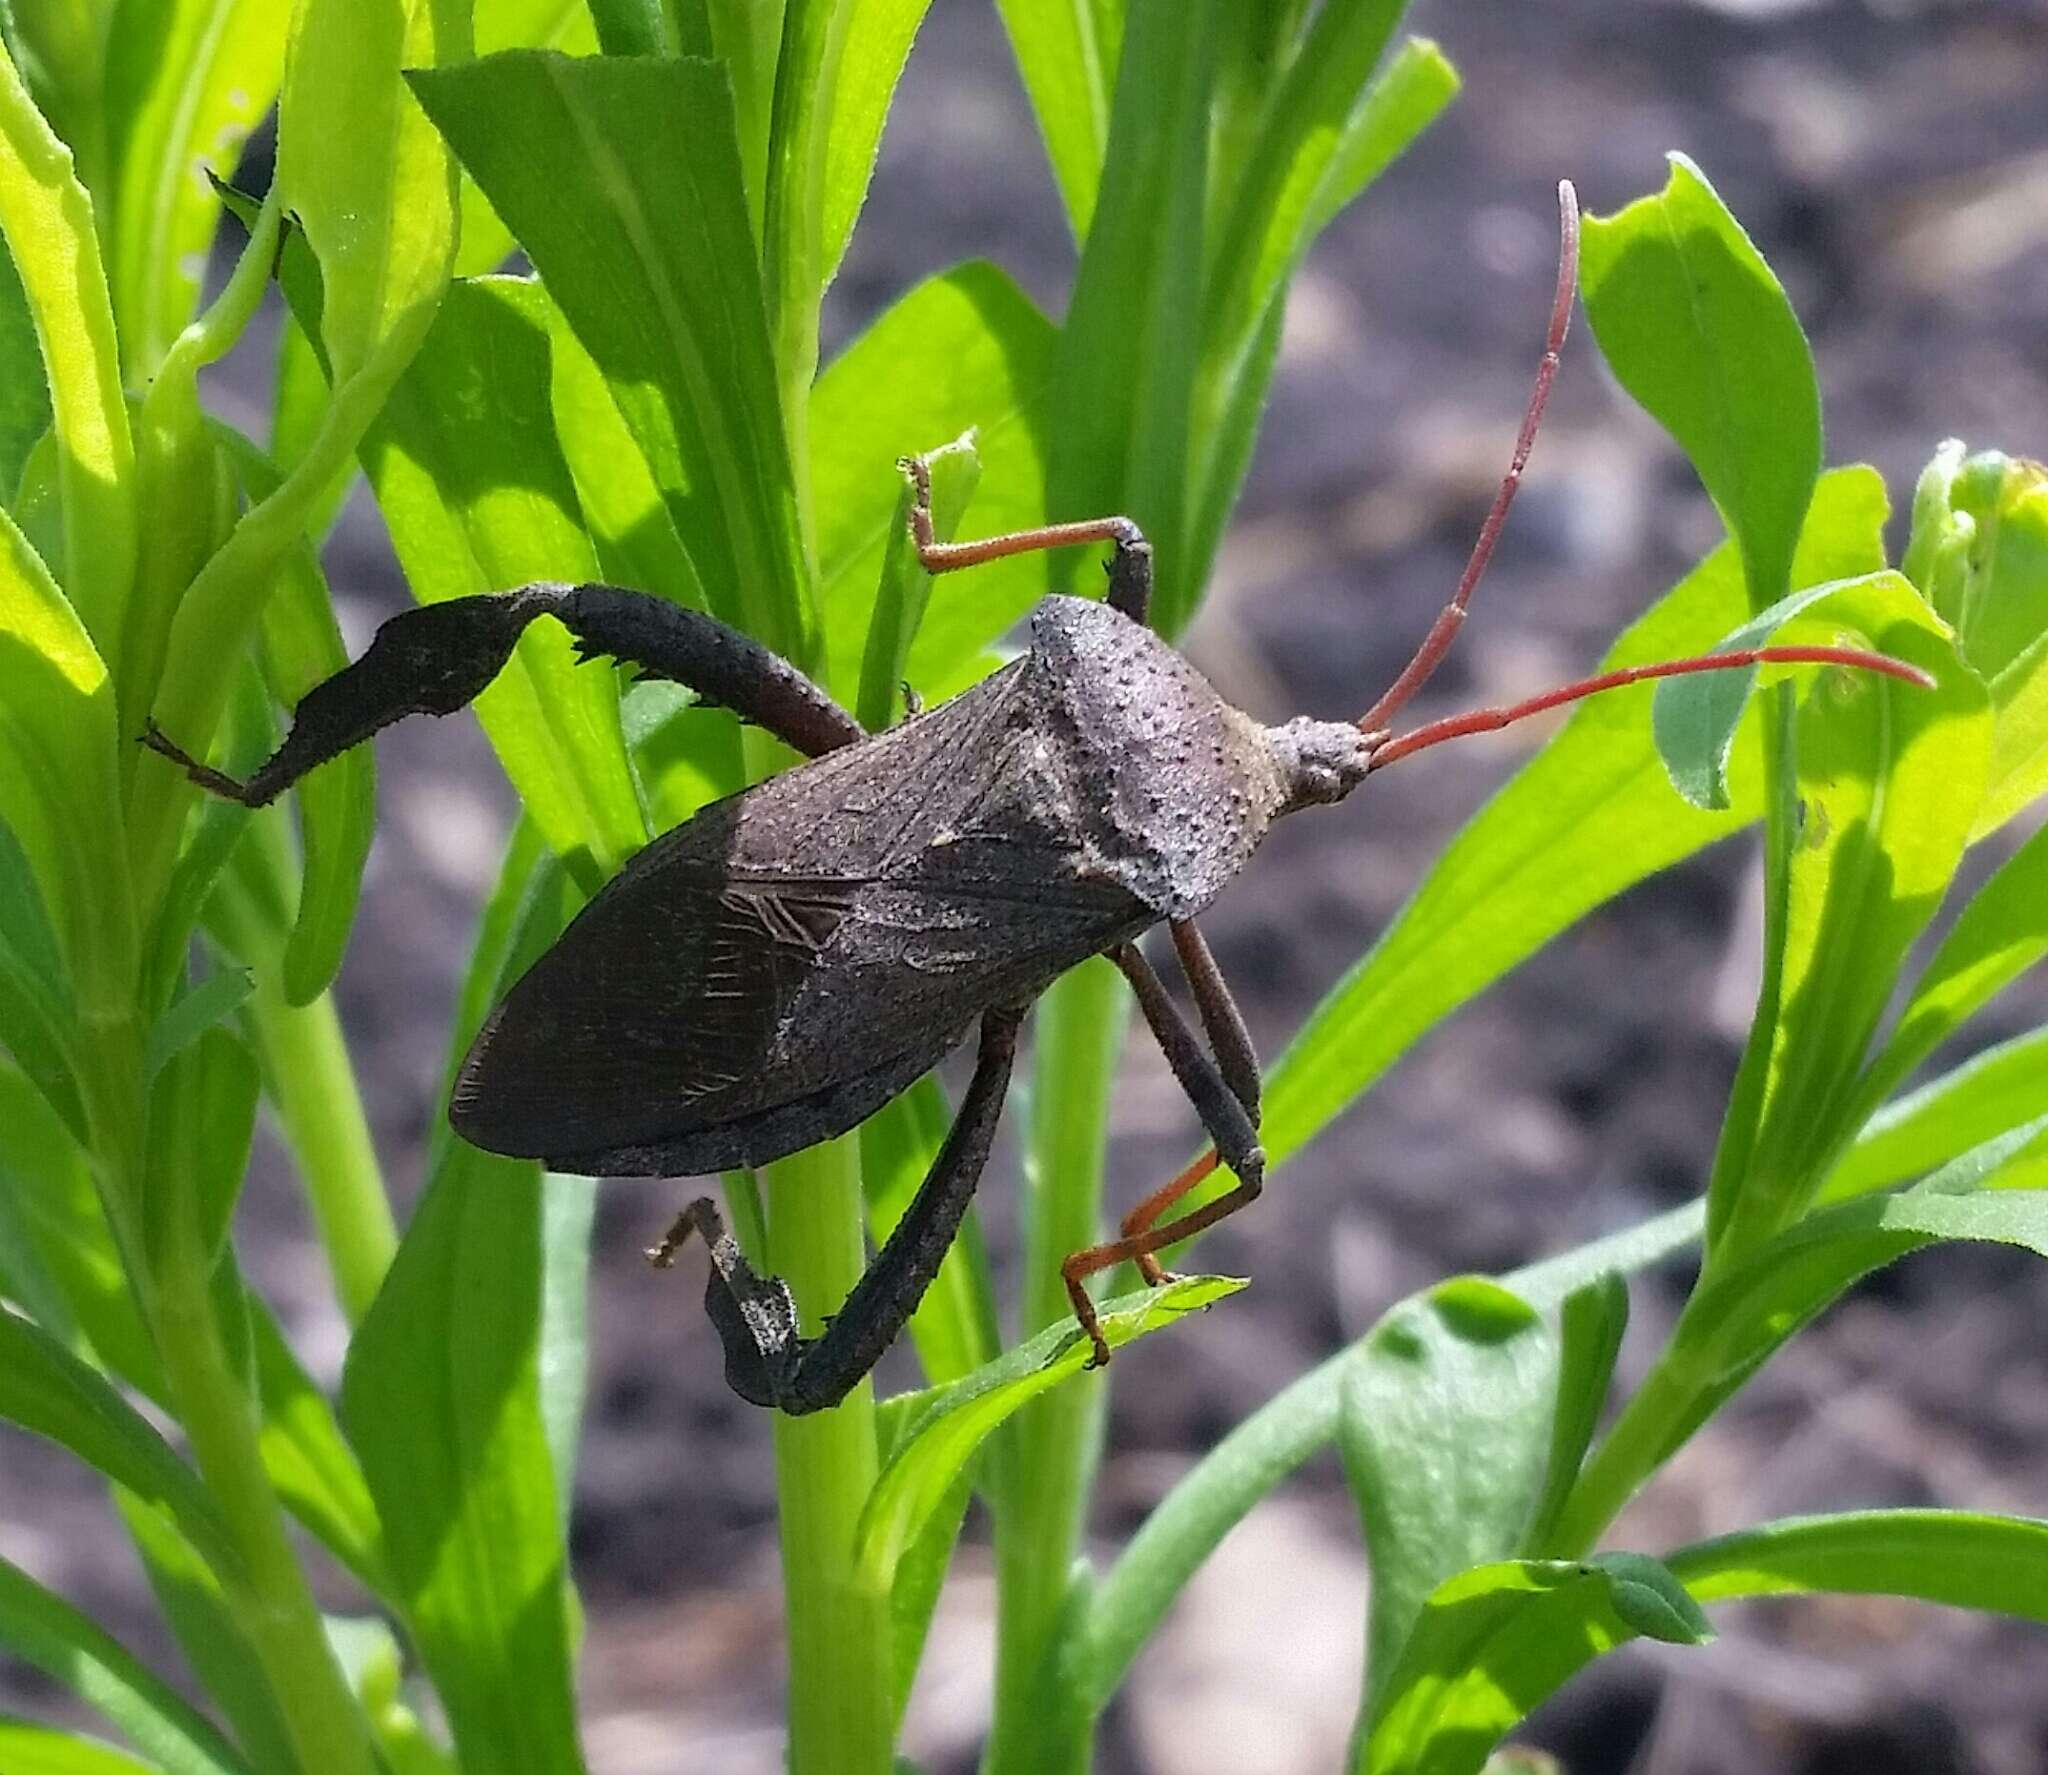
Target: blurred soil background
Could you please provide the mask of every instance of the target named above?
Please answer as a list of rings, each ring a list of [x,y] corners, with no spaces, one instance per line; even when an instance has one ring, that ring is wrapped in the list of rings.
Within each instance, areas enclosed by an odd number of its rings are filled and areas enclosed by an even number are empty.
[[[1814,340],[1832,460],[1876,463],[1899,501],[1940,439],[2048,454],[2048,11],[2036,0],[1416,0],[1410,26],[1441,41],[1465,76],[1463,99],[1322,243],[1295,287],[1274,395],[1248,489],[1189,651],[1226,693],[1259,716],[1352,714],[1390,678],[1448,592],[1506,458],[1539,345],[1555,254],[1553,182],[1569,174],[1597,212],[1660,186],[1666,148],[1692,153],[1782,275]],[[1601,910],[1437,1032],[1209,1245],[1203,1265],[1255,1278],[1230,1306],[1119,1357],[1095,1533],[1109,1549],[1216,1437],[1408,1292],[1457,1270],[1502,1270],[1666,1208],[1701,1189],[1756,985],[1755,843],[1737,839]],[[695,1288],[638,1261],[678,1191],[605,1189],[591,1294],[593,1367],[574,1538],[588,1625],[583,1687],[595,1775],[757,1775],[779,1768],[780,1609],[768,1420],[727,1393]],[[1791,1346],[1628,1513],[1614,1540],[1648,1549],[1802,1510],[1930,1503],[2048,1515],[2048,1275],[2018,1254],[1955,1249],[1920,1257],[1866,1285]],[[1713,1649],[1637,1648],[1593,1667],[1527,1733],[1577,1775],[2035,1775],[2048,1768],[2048,1633],[1903,1603],[1849,1599],[1721,1611]],[[1362,1659],[1365,1570],[1342,1476],[1331,1459],[1307,1468],[1230,1537],[1184,1597],[1105,1724],[1103,1775],[1284,1775],[1339,1766]],[[1421,719],[1571,677],[1719,535],[1685,463],[1607,378],[1580,330],[1523,494],[1466,638],[1415,714]],[[512,806],[482,737],[467,721],[403,727],[381,744],[381,832],[340,995],[385,1162],[400,1191],[415,1189],[451,1001]],[[970,256],[994,258],[1057,314],[1074,257],[1030,117],[989,0],[935,0],[896,104],[871,196],[827,317],[841,342],[925,274]],[[1503,735],[1389,774],[1342,811],[1284,825],[1205,925],[1268,1058],[1390,918],[1441,846],[1537,738]],[[127,1547],[66,1458],[11,1436],[0,1482],[5,1551],[162,1660]],[[972,1519],[913,1706],[908,1748],[932,1774],[971,1769],[988,1708],[994,1594],[983,1523]],[[244,1257],[318,1371],[333,1376],[344,1344],[318,1254],[274,1147],[243,1213]],[[1194,1119],[1142,1031],[1127,1044],[1111,1167],[1115,1200],[1132,1201],[1190,1149]],[[352,645],[407,602],[372,507],[354,502],[329,562]],[[1682,1295],[1680,1271],[1639,1281],[1622,1379],[1640,1373]],[[1009,1275],[1012,1157],[1002,1152],[982,1198],[1002,1280]],[[2012,1034],[2048,1016],[2048,979],[2006,994],[1981,1034]],[[219,391],[239,424],[268,404],[256,380]],[[48,1711],[8,1669],[0,1703]]]

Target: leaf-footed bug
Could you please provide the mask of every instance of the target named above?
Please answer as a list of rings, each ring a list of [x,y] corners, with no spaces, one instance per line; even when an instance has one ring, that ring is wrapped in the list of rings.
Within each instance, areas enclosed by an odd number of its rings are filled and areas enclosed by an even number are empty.
[[[192,760],[152,726],[145,741],[212,791],[257,806],[404,714],[453,712],[494,678],[526,625],[544,614],[568,626],[585,656],[611,655],[678,682],[775,734],[811,760],[705,810],[650,843],[584,909],[490,1014],[459,1072],[448,1114],[457,1132],[480,1147],[591,1175],[687,1176],[770,1161],[849,1130],[918,1079],[978,1025],[977,1061],[954,1123],[914,1201],[821,1336],[803,1338],[788,1287],[751,1269],[707,1198],[690,1203],[653,1256],[664,1264],[693,1230],[712,1251],[705,1303],[725,1349],[727,1380],[745,1399],[795,1413],[834,1405],[872,1368],[934,1277],[987,1161],[1026,1007],[1066,969],[1101,953],[1121,970],[1212,1141],[1208,1153],[1126,1215],[1117,1238],[1069,1256],[1062,1273],[1097,1364],[1109,1359],[1084,1280],[1129,1259],[1155,1284],[1165,1278],[1155,1254],[1242,1207],[1261,1191],[1260,1076],[1252,1042],[1194,920],[1248,860],[1273,820],[1303,807],[1340,802],[1374,771],[1428,747],[1640,680],[1778,661],[1832,663],[1926,681],[1903,662],[1845,647],[1771,647],[1636,666],[1396,734],[1389,727],[1452,645],[1513,501],[1557,368],[1576,285],[1577,201],[1563,184],[1560,268],[1545,350],[1507,472],[1452,597],[1395,683],[1354,723],[1297,719],[1269,729],[1231,707],[1146,624],[1153,558],[1135,522],[1115,516],[954,544],[934,539],[925,465],[910,459],[916,552],[932,574],[1065,544],[1111,544],[1105,601],[1050,595],[1032,618],[1030,650],[948,703],[872,735],[790,663],[708,616],[617,586],[546,583],[414,609],[383,624],[363,657],[307,694],[280,749],[244,783]],[[1200,1036],[1176,1010],[1135,940],[1164,920],[1198,1008]],[[1236,1186],[1192,1211],[1165,1217],[1220,1162]]]

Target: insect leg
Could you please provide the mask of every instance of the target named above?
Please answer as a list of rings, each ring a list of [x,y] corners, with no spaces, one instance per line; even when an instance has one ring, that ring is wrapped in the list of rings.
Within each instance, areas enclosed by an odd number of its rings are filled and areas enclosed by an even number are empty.
[[[936,1274],[986,1165],[1010,1076],[1023,1007],[1007,1007],[984,1012],[974,1073],[955,1121],[922,1186],[898,1225],[819,1338],[798,1338],[795,1306],[785,1283],[755,1273],[724,1231],[709,1201],[693,1202],[651,1257],[664,1266],[692,1229],[702,1233],[711,1247],[713,1263],[705,1304],[725,1348],[727,1381],[744,1399],[797,1415],[835,1405],[865,1376],[895,1337]]]
[[[1224,1078],[1256,1127],[1260,1114],[1261,1081],[1257,1057],[1239,1009],[1205,941],[1192,919],[1169,920],[1169,927],[1210,1045]],[[1214,1146],[1163,1187],[1149,1195],[1124,1217],[1119,1231],[1128,1239],[1142,1233],[1217,1168],[1218,1156]],[[1154,1287],[1173,1279],[1149,1251],[1135,1258],[1142,1277]]]
[[[503,668],[525,626],[542,615],[556,616],[575,635],[586,657],[608,653],[690,686],[812,756],[863,737],[859,724],[804,675],[770,650],[714,619],[643,593],[607,586],[538,582],[512,592],[458,598],[408,611],[382,624],[362,657],[314,688],[298,703],[285,743],[244,783],[193,760],[151,724],[143,740],[213,792],[252,806],[265,805],[311,770],[409,714],[449,714],[473,700]]]
[[[1241,1179],[1235,1190],[1162,1228],[1149,1227],[1068,1256],[1061,1269],[1077,1319],[1094,1344],[1093,1366],[1105,1364],[1110,1357],[1093,1306],[1082,1284],[1087,1276],[1126,1260],[1141,1260],[1254,1200],[1262,1188],[1264,1157],[1251,1113],[1170,1001],[1158,976],[1133,945],[1125,944],[1110,955],[1127,978],[1178,1082],[1187,1093],[1212,1138],[1216,1153]],[[1155,1217],[1215,1166],[1218,1159],[1211,1155],[1140,1207]],[[1155,1263],[1147,1271],[1148,1277],[1164,1278]]]
[[[943,543],[936,540],[932,518],[929,468],[922,458],[903,458],[898,464],[911,481],[915,492],[909,521],[921,564],[931,575],[957,570],[1024,553],[1078,544],[1109,542],[1114,545],[1105,601],[1140,624],[1146,620],[1153,578],[1152,548],[1134,520],[1117,516],[1049,525],[967,542]]]

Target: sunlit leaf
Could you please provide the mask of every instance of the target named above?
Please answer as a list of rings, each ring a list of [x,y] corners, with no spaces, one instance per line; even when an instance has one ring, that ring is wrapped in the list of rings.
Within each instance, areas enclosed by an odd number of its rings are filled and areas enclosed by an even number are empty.
[[[1674,152],[1665,189],[1609,217],[1587,217],[1584,228],[1581,287],[1592,330],[1621,383],[1677,439],[1696,469],[1741,551],[1751,610],[1774,604],[1789,588],[1793,554],[1821,463],[1819,396],[1810,352],[1783,289],[1748,237],[1692,161]]]

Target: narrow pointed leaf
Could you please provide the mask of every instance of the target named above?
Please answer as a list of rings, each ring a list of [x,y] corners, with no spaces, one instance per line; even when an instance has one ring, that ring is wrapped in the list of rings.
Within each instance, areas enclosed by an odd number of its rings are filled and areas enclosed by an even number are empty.
[[[2048,1621],[2048,1521],[1956,1511],[1900,1509],[1786,1519],[1681,1548],[1666,1561],[1696,1599],[1707,1602],[1757,1596],[1826,1593],[1891,1595],[2004,1614],[2032,1621]]]
[[[198,304],[204,267],[221,207],[205,176],[231,177],[244,141],[270,107],[281,83],[291,6],[284,0],[180,0],[174,4],[122,9],[120,27],[109,35],[106,77],[110,130],[119,145],[109,235],[114,308],[130,380],[145,385]]]
[[[1215,0],[1134,0],[1129,12],[1101,185],[1063,329],[1052,421],[1047,516],[1057,520],[1091,518],[1118,511],[1137,520],[1154,546],[1157,575],[1151,623],[1169,637],[1177,634],[1193,610],[1201,588],[1185,583],[1181,570],[1191,463],[1191,411],[1202,340],[1187,314],[1189,292],[1200,288],[1203,267],[1202,222],[1207,204],[1209,93],[1222,12]],[[1056,585],[1081,584],[1077,561],[1053,563]]]
[[[260,1660],[225,1600],[218,1578],[174,1526],[128,1492],[116,1488],[113,1498],[143,1567],[152,1594],[185,1659],[210,1702],[217,1708],[239,1747],[262,1770],[296,1771],[300,1764]],[[0,1768],[13,1769],[2,1759]]]
[[[310,1004],[334,982],[352,925],[375,824],[375,752],[367,745],[353,748],[295,785],[292,795],[298,812],[303,863],[297,906],[283,956],[282,985],[286,1001],[295,1008]],[[319,558],[309,541],[288,550],[262,613],[260,657],[265,680],[276,703],[289,710],[316,685],[347,665],[348,658]],[[252,500],[268,498],[282,482],[282,472],[232,433],[229,454]]]
[[[1586,219],[1581,284],[1593,332],[1622,385],[1673,435],[1690,458],[1741,551],[1751,610],[1763,609],[1787,593],[1795,546],[1821,464],[1819,396],[1811,356],[1784,289],[1694,163],[1674,152],[1665,189],[1611,216]]]
[[[971,431],[982,469],[966,533],[986,536],[1045,522],[1046,408],[1058,333],[1003,271],[975,261],[920,283],[876,320],[819,378],[810,400],[811,469],[827,687],[846,700],[856,697],[884,556],[896,532],[903,483],[895,460],[943,445]],[[971,660],[1018,621],[1048,586],[1046,557],[1027,554],[943,579],[935,588],[911,647],[905,674],[928,697],[952,690]],[[943,362],[943,375],[918,367]]]
[[[35,324],[50,400],[65,544],[59,575],[103,658],[117,659],[137,552],[133,447],[122,383],[113,314],[89,198],[74,174],[71,154],[39,113],[4,49],[0,47],[0,230]]]
[[[1088,1342],[1073,1323],[1049,1327],[973,1375],[935,1393],[918,1418],[906,1428],[864,1507],[855,1542],[858,1567],[877,1586],[888,1587],[904,1554],[944,1504],[961,1469],[988,1434],[1025,1403],[1083,1371],[1090,1358]],[[1198,1276],[1106,1303],[1100,1308],[1102,1334],[1113,1349],[1238,1292],[1246,1284],[1236,1279]]]
[[[1542,1493],[1528,1521],[1518,1551],[1539,1558],[1550,1552],[1549,1542],[1595,1434],[1611,1383],[1629,1311],[1627,1286],[1619,1272],[1607,1271],[1567,1295],[1560,1310],[1556,1395],[1550,1424],[1550,1446]]]
[[[838,28],[844,33],[845,45],[833,83],[822,178],[822,274],[828,284],[836,271],[869,186],[884,123],[905,63],[931,0],[852,0]]]
[[[1821,1201],[1841,1200],[1927,1173],[1977,1145],[2048,1112],[2048,1027],[1991,1047],[1907,1095],[1884,1105],[1869,1121],[1822,1188]]]
[[[492,1156],[453,1139],[437,1147],[433,1175],[378,1299],[352,1342],[343,1382],[341,1414],[385,1523],[384,1549],[396,1598],[448,1715],[462,1763],[518,1775],[577,1775],[583,1767],[576,1729],[563,1475],[574,1414],[574,1383],[558,1365],[573,1331],[562,1315],[573,1309],[549,1234],[580,1243],[581,1216],[551,1220],[539,1165]],[[525,968],[559,928],[559,876],[551,898],[521,892],[502,919],[487,920],[475,973],[499,985]]]
[[[1690,1302],[1665,1360],[1674,1371],[1696,1378],[1688,1411],[1674,1417],[1673,1427],[1654,1457],[1660,1465],[1788,1340],[1863,1276],[1937,1240],[1965,1239],[2010,1244],[2048,1256],[2048,1189],[2042,1188],[2042,1155],[2048,1151],[2048,1118],[2037,1118],[1970,1150],[1912,1189],[1851,1200],[1814,1212],[1740,1260],[1718,1261]]]
[[[515,587],[538,578],[582,582],[599,574],[550,422],[548,320],[545,296],[525,279],[479,279],[454,285],[423,348],[365,443],[364,460],[409,583],[423,602]],[[566,630],[545,622],[522,635],[511,666],[475,701],[477,711],[522,799],[553,845],[595,890],[644,840],[644,829],[620,734],[616,676],[605,664],[581,664]]]
[[[465,66],[416,75],[419,97],[539,270],[555,303],[611,383],[614,398],[649,460],[716,612],[798,661],[811,653],[810,617],[791,468],[738,152],[729,79],[716,62],[576,57],[512,50]]]
[[[1648,1627],[1677,1644],[1700,1644],[1714,1637],[1704,1617],[1667,1568],[1643,1556],[1619,1554],[1584,1561],[1518,1561],[1479,1566],[1450,1579],[1430,1596],[1412,1637],[1383,1689],[1384,1703],[1361,1742],[1354,1768],[1362,1775],[1476,1775],[1502,1737],[1590,1660]]]
[[[123,1733],[162,1775],[251,1775],[248,1766],[215,1729],[123,1647],[77,1610],[8,1561],[0,1558],[0,1646],[64,1686]]]
[[[2048,956],[2048,827],[2032,835],[1968,901],[1923,972],[1883,1054],[1872,1065],[1866,1091],[1872,1101],[1881,1100],[1984,1005]]]
[[[1034,110],[1075,240],[1088,239],[1110,134],[1111,84],[1120,65],[1127,0],[1071,0],[1068,4],[1048,5],[1041,0],[998,0],[998,7]]]
[[[277,175],[288,207],[319,262],[325,298],[320,325],[322,344],[337,386],[351,380],[387,342],[424,328],[448,281],[454,250],[456,179],[452,158],[406,88],[400,72],[464,59],[470,48],[469,7],[447,0],[303,0],[295,12],[279,107]],[[355,152],[336,152],[341,141],[357,145]]]
[[[97,1741],[14,1719],[0,1717],[0,1765],[18,1775],[161,1775],[147,1765]]]
[[[1771,978],[1745,1061],[1757,1098],[1753,1123],[1739,1092],[1710,1184],[1711,1241],[1753,1242],[1787,1224],[1803,1207],[1860,1124],[1857,1075],[1908,951],[1938,908],[1961,857],[1986,778],[1992,720],[1982,683],[1957,658],[1946,628],[1902,576],[1888,571],[1841,584],[1805,605],[1786,635],[1845,635],[1922,667],[1935,681],[1932,689],[1830,668],[1806,684],[1795,721],[1786,730],[1794,768],[1789,826],[1773,829],[1784,872],[1782,914],[1771,926]]]
[[[903,705],[903,691],[911,647],[924,620],[934,580],[921,564],[908,526],[913,494],[907,482],[899,495],[866,642],[854,712],[863,727],[874,733],[894,724]],[[981,465],[970,433],[925,456],[931,491],[931,511],[934,533],[941,541],[952,540],[981,477]]]
[[[239,1569],[232,1545],[213,1499],[192,1470],[106,1379],[45,1332],[16,1313],[0,1308],[0,1418],[66,1448],[110,1480],[170,1515],[219,1571]]]

